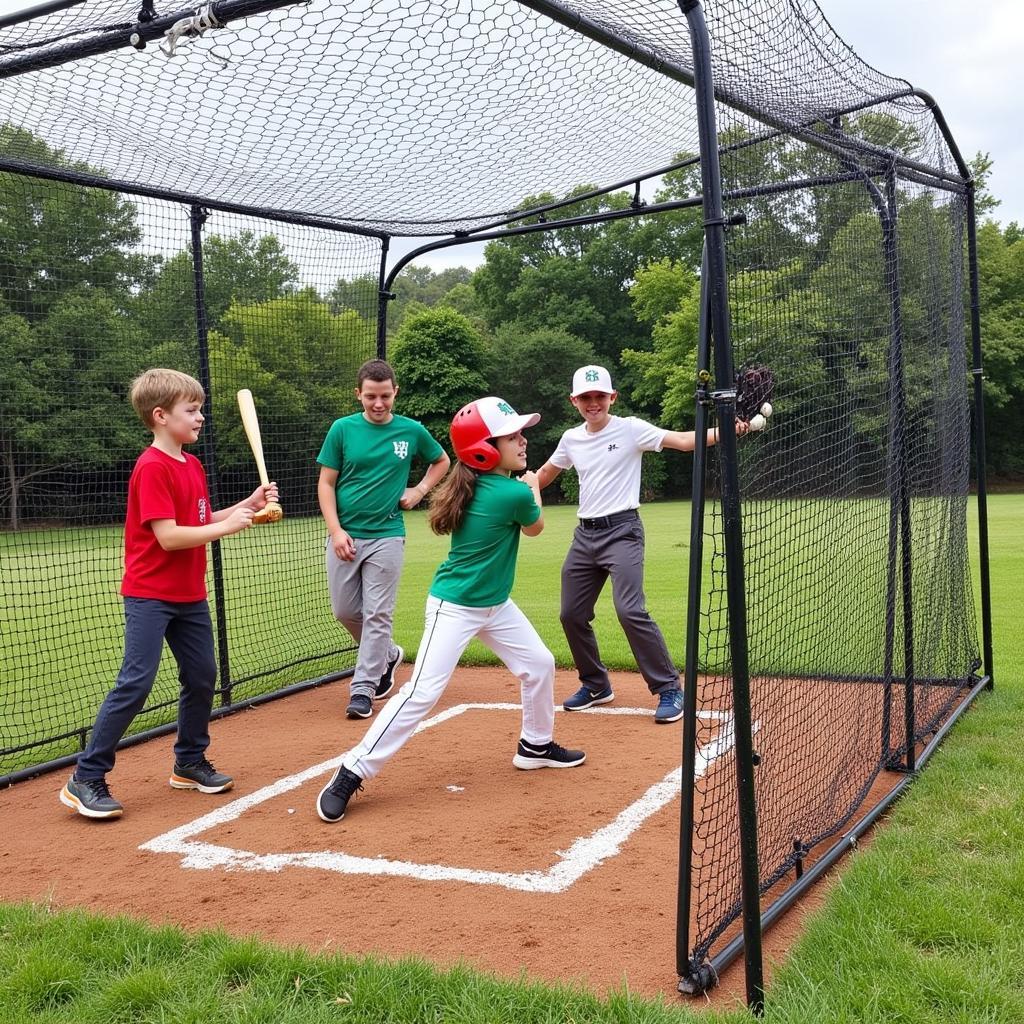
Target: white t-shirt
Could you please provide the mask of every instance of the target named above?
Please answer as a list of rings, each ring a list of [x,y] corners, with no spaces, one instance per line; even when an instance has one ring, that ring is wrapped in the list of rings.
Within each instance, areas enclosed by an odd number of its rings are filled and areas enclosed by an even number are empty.
[[[611,416],[606,426],[596,433],[589,433],[585,423],[565,431],[549,461],[561,470],[576,467],[580,484],[578,516],[582,518],[594,518],[640,507],[641,455],[646,451],[660,451],[668,431],[635,417]]]

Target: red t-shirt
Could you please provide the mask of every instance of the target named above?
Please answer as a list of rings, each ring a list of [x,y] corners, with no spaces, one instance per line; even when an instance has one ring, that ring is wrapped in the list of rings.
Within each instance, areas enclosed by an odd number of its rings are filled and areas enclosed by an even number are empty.
[[[121,589],[122,596],[155,599],[172,602],[192,602],[206,599],[206,545],[165,552],[149,525],[153,520],[169,519],[181,526],[202,526],[212,522],[212,511],[203,465],[194,455],[183,453],[184,461],[180,461],[151,445],[140,455],[130,476],[125,527],[125,569]]]

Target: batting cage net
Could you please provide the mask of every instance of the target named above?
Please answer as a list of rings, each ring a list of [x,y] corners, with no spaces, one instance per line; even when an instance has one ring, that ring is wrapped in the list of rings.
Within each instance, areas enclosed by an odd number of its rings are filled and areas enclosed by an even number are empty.
[[[915,751],[961,700],[980,664],[965,540],[970,434],[962,273],[971,190],[970,175],[930,97],[865,65],[836,35],[813,0],[441,0],[437,2],[229,0],[192,8],[167,0],[86,0],[66,10],[0,27],[0,349],[6,385],[0,394],[0,630],[0,776],[76,751],[121,658],[120,529],[127,476],[147,437],[127,403],[128,382],[144,367],[170,364],[197,374],[209,395],[202,450],[217,505],[239,500],[258,482],[233,404],[239,386],[255,392],[271,475],[279,481],[287,515],[276,528],[213,548],[210,583],[224,703],[343,671],[355,657],[326,600],[314,460],[329,422],[351,410],[355,368],[385,345],[377,298],[397,235],[465,240],[542,223],[553,229],[589,195],[602,216],[641,217],[674,200],[660,254],[700,270],[691,237],[723,225],[700,220],[708,146],[693,83],[709,73],[693,54],[695,8],[707,27],[726,231],[726,278],[709,291],[728,296],[734,367],[767,366],[776,380],[768,428],[738,439],[746,615],[762,896],[846,826],[887,768],[913,764]],[[696,741],[724,754],[694,779],[688,959],[696,971],[735,928],[741,900],[734,768],[729,739],[735,698],[721,488],[720,448],[708,452],[704,571],[695,584],[700,622]],[[699,347],[691,332],[683,342],[644,341],[667,368],[658,381],[667,403],[693,410]],[[168,660],[139,727],[173,720],[177,685]],[[706,390],[728,391],[736,381],[711,379]]]
[[[204,463],[216,509],[247,497],[260,482],[235,402],[238,389],[248,387],[256,396],[267,466],[286,503],[286,521],[246,532],[244,543],[216,543],[208,560],[208,589],[217,638],[219,704],[232,704],[297,682],[340,673],[354,664],[353,642],[331,614],[322,570],[324,537],[316,493],[316,453],[333,418],[354,411],[353,387],[358,366],[374,354],[380,240],[122,195],[63,182],[3,174],[0,283],[5,393],[0,403],[4,490],[0,537],[3,655],[0,707],[0,773],[79,750],[123,656],[124,614],[119,592],[128,475],[150,436],[128,402],[130,381],[147,366],[178,366],[202,380],[208,397],[203,435],[194,450]],[[146,710],[134,723],[135,732],[175,720],[179,686],[173,659],[165,658]],[[204,331],[197,333],[196,270],[201,271]],[[200,230],[200,261],[194,260],[193,228]]]
[[[883,173],[727,203],[727,215],[744,217],[727,235],[733,355],[737,366],[768,366],[775,376],[775,392],[766,429],[739,439],[739,471],[760,885],[763,895],[807,864],[861,812],[885,769],[906,768],[909,737],[918,744],[929,737],[976,683],[980,662],[967,547],[967,500],[971,449],[963,307],[964,197]],[[695,779],[692,920],[694,970],[701,964],[742,911],[735,773],[718,768]],[[711,458],[705,542],[709,556],[702,610],[698,743],[716,742],[734,701],[722,503],[720,458]],[[839,177],[853,163],[781,138],[726,152],[721,163],[724,184],[769,178],[790,163],[815,178]]]

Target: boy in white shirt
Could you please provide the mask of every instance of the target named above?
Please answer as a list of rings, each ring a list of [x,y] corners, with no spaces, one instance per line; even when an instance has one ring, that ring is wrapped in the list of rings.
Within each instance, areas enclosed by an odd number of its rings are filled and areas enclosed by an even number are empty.
[[[610,702],[614,696],[607,669],[601,660],[592,623],[598,598],[607,579],[611,577],[615,610],[639,669],[652,694],[659,697],[654,721],[662,725],[680,720],[684,712],[679,672],[673,663],[661,630],[647,611],[643,583],[644,561],[644,530],[639,515],[642,454],[646,451],[661,451],[664,447],[689,452],[695,448],[695,433],[664,430],[638,418],[613,416],[609,409],[618,397],[606,368],[590,364],[575,371],[570,399],[585,422],[565,432],[551,457],[536,474],[541,488],[548,486],[565,469],[575,466],[579,477],[579,522],[562,569],[560,619],[579,674],[581,688],[563,703],[564,710],[575,711]],[[708,445],[717,441],[717,429],[708,430]],[[738,420],[738,432],[746,432],[747,424]]]

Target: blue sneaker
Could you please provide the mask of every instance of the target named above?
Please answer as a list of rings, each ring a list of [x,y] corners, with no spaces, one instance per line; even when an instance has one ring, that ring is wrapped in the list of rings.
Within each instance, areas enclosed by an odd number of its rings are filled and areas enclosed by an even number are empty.
[[[364,719],[369,718],[372,714],[372,700],[370,696],[363,694],[360,694],[352,696],[346,710],[346,716],[350,719]]]
[[[611,685],[595,693],[584,685],[563,703],[563,708],[568,711],[584,710],[593,706],[611,702],[615,698]]]
[[[677,688],[664,691],[659,695],[659,702],[654,716],[656,724],[665,724],[677,721],[683,717],[683,695],[681,689]]]

